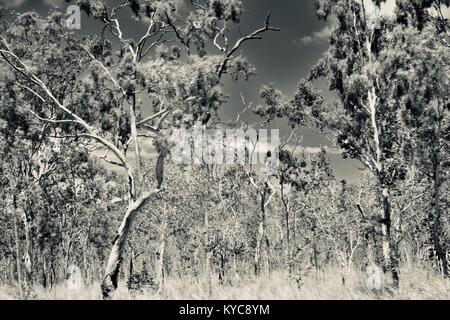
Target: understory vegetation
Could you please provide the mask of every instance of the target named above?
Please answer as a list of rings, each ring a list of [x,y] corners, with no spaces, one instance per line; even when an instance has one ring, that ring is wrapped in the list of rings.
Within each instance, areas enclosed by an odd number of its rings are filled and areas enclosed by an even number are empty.
[[[300,79],[295,94],[290,97],[271,83],[260,89],[260,103],[247,102],[243,91],[237,119],[226,122],[218,115],[229,99],[227,81],[248,81],[256,75],[256,69],[241,53],[243,47],[283,31],[272,25],[270,13],[248,34],[239,28],[245,7],[240,0],[157,1],[131,0],[118,4],[96,0],[68,1],[78,6],[93,30],[67,31],[64,15],[56,10],[44,17],[32,11],[19,13],[0,7],[0,251],[0,299],[450,299],[449,271],[450,245],[450,66],[449,22],[441,12],[450,5],[449,0],[396,1],[396,10],[389,16],[378,15],[384,1],[329,0],[317,2],[317,16],[330,26],[329,46],[305,79]],[[264,163],[214,164],[195,160],[183,165],[174,163],[177,130],[192,130],[196,125],[223,130],[275,129],[281,122],[288,134],[280,139],[280,145],[264,155]],[[358,181],[339,178],[327,150],[337,150],[341,156],[358,162],[362,171]],[[308,130],[326,137],[330,145],[308,153],[302,145],[301,130]],[[142,34],[128,35],[124,26],[131,21],[145,27]],[[249,133],[242,140],[244,155],[252,155],[257,146],[248,143]],[[328,82],[328,95],[317,88],[322,82]],[[243,120],[245,114],[257,119],[252,124]]]

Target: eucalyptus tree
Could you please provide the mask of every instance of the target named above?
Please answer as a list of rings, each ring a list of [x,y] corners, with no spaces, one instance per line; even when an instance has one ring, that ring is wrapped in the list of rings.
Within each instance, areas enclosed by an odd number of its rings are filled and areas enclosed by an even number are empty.
[[[34,264],[35,260],[34,249],[35,232],[37,216],[36,207],[39,200],[35,193],[39,191],[39,183],[56,169],[57,163],[63,161],[62,157],[55,154],[54,150],[64,144],[60,141],[49,141],[43,133],[47,128],[47,124],[42,125],[36,122],[28,111],[29,106],[21,102],[19,95],[11,91],[11,84],[6,78],[6,68],[0,86],[0,116],[2,123],[0,130],[2,144],[0,152],[4,161],[2,166],[6,184],[5,189],[10,191],[2,194],[8,206],[6,207],[12,211],[12,217],[15,233],[15,242],[16,268],[19,292],[20,296],[23,288],[26,298],[31,292],[35,270]],[[23,259],[21,252],[21,234],[24,234]],[[21,270],[25,271],[25,280],[22,284]],[[23,224],[23,233],[21,227]]]
[[[279,159],[273,175],[276,179],[279,186],[279,190],[276,190],[280,197],[284,212],[285,238],[286,263],[291,270],[290,220],[292,219],[291,212],[295,210],[294,197],[300,192],[304,192],[308,187],[308,183],[306,166],[306,162],[299,159],[295,154],[301,139],[296,139],[299,141],[293,141],[299,128],[304,127],[324,129],[324,127],[320,122],[322,111],[325,104],[323,99],[319,92],[314,88],[310,82],[304,80],[299,82],[297,91],[293,99],[289,100],[280,90],[275,88],[272,84],[261,87],[260,95],[265,103],[256,107],[253,112],[261,118],[261,125],[263,126],[272,124],[275,119],[283,119],[287,120],[291,130],[289,136],[283,141],[279,147]],[[293,192],[288,192],[289,188]]]
[[[334,1],[321,1],[318,6],[318,17],[325,19],[335,17],[329,48],[311,73],[311,79],[325,77],[329,78],[329,89],[337,93],[339,101],[330,108],[329,125],[338,132],[337,142],[347,156],[360,160],[374,175],[378,182],[377,190],[379,195],[381,211],[379,218],[381,226],[384,263],[384,269],[391,273],[393,287],[398,287],[399,280],[398,265],[398,253],[391,226],[392,207],[390,194],[395,187],[397,181],[404,179],[407,168],[405,160],[402,156],[407,136],[402,120],[403,105],[395,87],[398,65],[385,63],[395,48],[392,47],[392,34],[398,31],[395,20],[377,15],[383,1],[369,1],[375,8],[375,13],[368,11],[367,2],[338,0]]]
[[[440,43],[446,47],[450,47],[450,22],[444,12],[445,7],[450,7],[450,0],[418,0],[414,1],[402,0],[398,0],[396,3],[396,17],[398,22],[402,25],[412,27],[421,30],[427,26],[432,25],[434,28],[434,33]]]
[[[424,1],[412,1],[398,1],[397,17],[399,24],[406,30],[400,33],[395,39],[399,46],[403,47],[403,53],[396,52],[395,58],[402,62],[403,77],[400,86],[407,109],[405,116],[407,126],[412,129],[411,135],[415,140],[414,146],[417,150],[415,159],[422,174],[431,181],[434,189],[431,202],[432,208],[429,217],[429,233],[434,253],[430,256],[436,256],[441,266],[443,275],[447,277],[449,273],[445,242],[445,233],[443,227],[443,211],[445,211],[443,204],[442,188],[448,178],[449,118],[448,96],[449,80],[449,64],[445,57],[449,55],[450,22],[444,14],[444,8],[450,6],[450,0],[438,0]]]
[[[424,176],[431,182],[433,191],[431,202],[432,209],[429,213],[429,232],[436,256],[441,264],[444,276],[448,276],[448,264],[445,243],[446,239],[443,227],[443,215],[445,211],[443,188],[448,181],[450,160],[449,154],[450,148],[450,111],[448,98],[449,94],[450,80],[450,65],[447,58],[450,53],[450,49],[435,36],[433,28],[429,26],[420,31],[410,30],[400,33],[395,42],[399,48],[388,62],[395,63],[401,62],[402,67],[398,79],[398,90],[402,91],[402,102],[406,105],[405,116],[405,123],[411,130],[410,135],[414,142],[411,146],[412,151],[411,160],[415,162],[420,174]]]
[[[112,165],[121,168],[128,178],[128,206],[118,229],[105,270],[102,286],[103,298],[110,298],[117,287],[119,272],[124,248],[132,222],[142,206],[162,191],[164,158],[167,154],[167,138],[173,127],[189,127],[196,121],[207,122],[225,98],[221,91],[221,78],[226,74],[247,76],[254,71],[244,59],[236,55],[241,46],[250,40],[259,39],[264,32],[279,30],[270,26],[269,14],[262,27],[232,41],[231,25],[239,22],[243,9],[240,0],[222,1],[217,0],[193,1],[181,10],[177,10],[177,1],[127,1],[117,6],[108,6],[105,2],[96,0],[75,1],[85,13],[102,24],[102,35],[79,36],[65,30],[63,15],[54,12],[44,19],[35,13],[23,13],[2,29],[0,53],[3,63],[10,67],[8,75],[9,90],[16,94],[30,106],[27,112],[41,122],[49,125],[49,130],[44,133],[60,137],[75,137],[83,142],[89,141],[100,149],[93,153]],[[158,153],[158,159],[153,187],[146,185],[142,169],[143,155],[143,139],[151,141]],[[137,37],[126,35],[123,29],[126,15],[130,19],[130,15],[146,26],[146,30]]]

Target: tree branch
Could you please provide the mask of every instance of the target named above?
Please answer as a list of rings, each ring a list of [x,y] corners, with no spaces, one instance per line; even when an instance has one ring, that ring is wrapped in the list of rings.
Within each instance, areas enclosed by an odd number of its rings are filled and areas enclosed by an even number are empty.
[[[240,47],[245,41],[256,39],[260,39],[262,38],[258,35],[267,31],[280,31],[280,29],[278,28],[270,27],[270,13],[269,11],[265,22],[265,23],[263,27],[251,33],[250,34],[240,38],[229,52],[227,52],[224,59],[218,68],[218,74],[219,80],[225,71],[227,64],[229,61],[231,57]]]

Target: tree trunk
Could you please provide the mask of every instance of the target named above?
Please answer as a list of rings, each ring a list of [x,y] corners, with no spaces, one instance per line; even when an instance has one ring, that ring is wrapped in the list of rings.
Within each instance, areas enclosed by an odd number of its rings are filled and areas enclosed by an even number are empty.
[[[17,214],[17,210],[15,210],[14,215],[14,230],[15,236],[15,258],[16,266],[17,278],[17,282],[19,297],[21,298],[23,297],[23,293],[22,291],[23,287],[21,271],[21,266],[20,259],[21,261],[20,248],[20,243],[19,232]]]
[[[285,209],[285,213],[286,233],[286,260],[289,274],[293,273],[292,272],[291,256],[290,239],[290,234],[289,215],[289,210],[286,206]]]
[[[106,299],[111,299],[113,292],[117,289],[118,281],[118,277],[123,257],[123,253],[128,235],[134,219],[136,214],[136,211],[131,204],[127,210],[127,211],[117,232],[116,238],[113,242],[113,246],[110,253],[106,267],[105,272],[104,278],[101,286],[103,298]]]
[[[31,215],[28,208],[26,208],[24,214],[25,244],[24,259],[24,263],[26,275],[26,293],[27,297],[31,292],[33,283],[33,250],[32,227],[32,222]]]
[[[134,259],[135,253],[134,255],[134,251],[132,248],[130,255],[129,265],[128,276],[128,283],[131,284],[131,282],[130,281],[133,276],[134,270]],[[132,288],[129,285],[128,289]]]
[[[255,276],[259,275],[263,271],[261,267],[262,263],[265,262],[265,266],[264,271],[270,273],[270,243],[269,239],[267,235],[266,218],[266,208],[268,204],[266,201],[266,199],[268,188],[266,184],[264,191],[261,194],[261,201],[260,205],[261,213],[261,221],[259,225],[259,230],[257,237],[257,241],[255,251],[254,270]],[[266,254],[264,255],[265,260],[263,262],[262,252]],[[263,243],[264,245],[264,251],[263,248]]]
[[[285,213],[285,217],[286,237],[286,248],[285,246],[286,252],[286,265],[288,269],[289,274],[293,273],[292,272],[291,259],[290,236],[290,226],[289,222],[290,216],[289,202],[285,199],[284,192],[284,188],[282,183],[281,185],[281,198],[283,205]]]
[[[397,249],[392,237],[391,232],[391,213],[389,195],[389,191],[387,187],[383,187],[382,190],[383,214],[382,225],[382,239],[383,255],[385,267],[385,271],[391,273],[392,281],[392,287],[396,289],[399,287],[399,278],[398,269],[399,265]]]
[[[208,249],[209,243],[209,225],[208,214],[207,210],[204,210],[203,221],[203,241],[204,253],[205,269],[205,273],[207,280],[208,292],[211,297],[212,294],[212,290],[211,275],[210,264],[209,247]]]
[[[166,211],[166,208],[164,208],[164,214],[163,221],[162,232],[160,240],[159,253],[158,267],[158,271],[159,275],[158,274],[159,282],[159,288],[158,290],[160,294],[162,293],[164,284],[164,263],[165,247],[166,237],[167,223],[168,215]]]
[[[433,200],[432,202],[434,210],[430,213],[431,219],[431,239],[435,250],[436,256],[440,264],[442,269],[442,273],[444,277],[448,277],[449,274],[448,269],[448,264],[447,260],[446,253],[441,242],[442,223],[441,218],[440,195],[441,188],[440,165],[440,158],[439,151],[436,151],[434,156],[433,167],[434,186],[433,195]]]
[[[259,226],[258,231],[256,242],[255,252],[254,259],[254,275],[257,276],[259,275],[260,271],[260,267],[261,247],[264,231],[263,226],[263,222],[260,222]]]
[[[270,241],[268,236],[266,227],[266,223],[264,223],[264,237],[265,241],[266,265],[266,270],[269,276],[270,276],[271,270],[271,260],[270,253],[271,255],[270,245]]]
[[[42,284],[45,290],[48,286],[47,273],[47,269],[45,255],[43,257],[43,261],[42,278]]]
[[[371,87],[368,91],[368,108],[370,115],[373,132],[373,141],[375,148],[376,158],[375,162],[376,176],[381,186],[381,193],[383,210],[381,222],[382,230],[382,242],[384,265],[385,272],[390,272],[392,277],[392,284],[393,288],[398,288],[399,283],[398,266],[398,259],[397,246],[391,235],[391,212],[389,196],[389,191],[385,183],[383,176],[385,175],[383,153],[380,141],[380,136],[381,132],[378,126],[377,117],[377,105],[379,101],[375,87]],[[370,39],[367,39],[367,49],[369,57],[369,61],[371,61],[371,53],[372,44]]]
[[[103,299],[111,299],[114,292],[117,288],[119,271],[123,258],[123,253],[128,235],[133,222],[139,210],[153,195],[157,194],[162,190],[157,189],[152,191],[151,191],[144,194],[136,200],[130,200],[130,202],[127,210],[118,229],[117,234],[113,242],[113,244],[107,263],[101,288]]]
[[[282,180],[280,183],[280,190],[281,200],[284,208],[285,214],[285,216],[286,238],[285,248],[286,252],[286,265],[288,269],[289,274],[293,273],[292,272],[291,259],[290,238],[290,226],[289,222],[290,216],[289,199],[285,198],[284,188],[284,184]]]
[[[218,276],[220,285],[223,285],[225,282],[225,258],[223,253],[220,253],[219,255],[220,259],[219,264],[219,272]]]

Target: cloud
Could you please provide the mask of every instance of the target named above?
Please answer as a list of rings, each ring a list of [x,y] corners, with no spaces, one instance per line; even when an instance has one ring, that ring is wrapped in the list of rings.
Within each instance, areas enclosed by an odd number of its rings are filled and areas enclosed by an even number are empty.
[[[324,27],[321,30],[313,32],[312,34],[295,40],[294,43],[298,45],[299,44],[307,45],[312,44],[318,44],[326,42],[330,37],[333,29],[332,25],[328,25]]]
[[[299,45],[322,44],[326,42],[330,37],[334,28],[335,20],[331,20],[330,23],[325,26],[321,29],[312,33],[312,34],[304,36],[302,38],[294,40],[294,44]],[[396,0],[388,0],[384,3],[382,3],[380,11],[380,15],[386,17],[391,17],[394,15],[396,6]],[[370,17],[375,15],[375,6],[372,0],[364,0],[364,4],[368,15]]]
[[[4,4],[8,7],[15,8],[22,6],[27,0],[9,0],[9,1]]]

